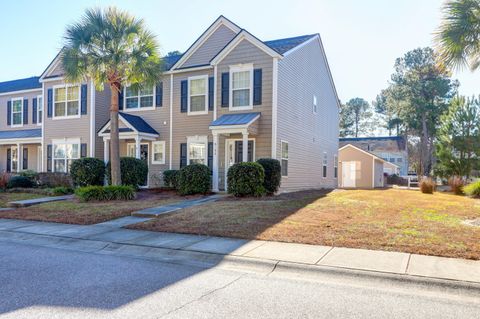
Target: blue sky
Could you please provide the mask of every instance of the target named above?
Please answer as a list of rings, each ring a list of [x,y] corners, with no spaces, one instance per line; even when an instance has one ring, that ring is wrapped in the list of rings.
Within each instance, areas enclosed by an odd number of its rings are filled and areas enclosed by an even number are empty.
[[[374,99],[377,93],[386,86],[392,72],[395,59],[411,49],[432,45],[432,35],[440,21],[441,0],[277,0],[248,0],[236,1],[224,0],[142,1],[98,1],[61,1],[57,0],[41,1],[14,0],[1,3],[0,36],[3,44],[0,53],[0,81],[38,75],[45,69],[61,47],[65,26],[77,20],[87,7],[115,5],[145,19],[148,26],[157,36],[163,53],[173,50],[184,51],[218,16],[222,14],[261,39],[266,40],[315,33],[321,34],[339,95],[342,101],[358,96],[370,101]],[[480,71],[473,74],[467,70],[452,74],[461,81],[460,93],[468,95],[480,94]]]

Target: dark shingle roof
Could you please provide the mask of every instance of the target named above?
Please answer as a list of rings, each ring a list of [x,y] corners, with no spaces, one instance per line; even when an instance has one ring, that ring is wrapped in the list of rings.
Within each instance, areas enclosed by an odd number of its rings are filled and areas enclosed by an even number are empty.
[[[384,151],[388,152],[393,151],[403,151],[407,149],[407,142],[404,136],[382,136],[380,137],[360,137],[356,138],[352,137],[343,138],[339,138],[339,145],[342,146],[349,144],[355,145],[355,146],[368,151]]]
[[[265,44],[277,52],[281,54],[283,54],[288,51],[317,35],[318,34],[312,34],[310,35],[306,35],[289,38],[280,39],[267,41],[264,41]]]
[[[142,118],[138,116],[133,115],[121,112],[118,114],[124,119],[138,131],[138,132],[152,134],[158,135],[159,133],[154,129]]]
[[[260,112],[254,112],[252,113],[247,113],[229,114],[225,114],[220,117],[211,123],[210,126],[215,126],[236,125],[245,125],[249,123],[261,114]]]
[[[167,56],[163,57],[164,65],[165,70],[169,70],[183,55],[174,55],[172,56]]]
[[[39,81],[39,77],[31,77],[29,78],[19,79],[10,81],[0,82],[0,93],[12,92],[17,91],[24,90],[41,88],[43,86],[42,85]]]
[[[0,139],[9,139],[30,138],[34,138],[41,137],[42,133],[40,127],[39,129],[35,129],[17,130],[4,131],[0,131]]]

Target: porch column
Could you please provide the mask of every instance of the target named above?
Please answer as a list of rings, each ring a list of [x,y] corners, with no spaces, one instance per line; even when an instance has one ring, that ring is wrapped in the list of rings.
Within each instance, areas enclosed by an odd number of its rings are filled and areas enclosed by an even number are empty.
[[[141,140],[139,136],[138,136],[136,137],[135,138],[135,146],[136,144],[135,153],[135,157],[138,159],[142,158],[141,157],[140,148],[140,144]]]
[[[23,170],[23,154],[22,145],[23,144],[17,143],[17,172],[19,172]]]
[[[104,139],[104,161],[106,165],[109,161],[109,146],[110,148],[109,144],[109,140],[108,139]]]
[[[218,143],[219,139],[218,137],[218,133],[214,132],[213,133],[213,154],[212,175],[212,188],[213,192],[218,192],[219,190],[219,186],[218,188],[219,183],[218,178]]]
[[[242,147],[243,145],[242,160],[243,162],[247,162],[248,160],[248,131],[244,131],[243,133],[242,131]]]

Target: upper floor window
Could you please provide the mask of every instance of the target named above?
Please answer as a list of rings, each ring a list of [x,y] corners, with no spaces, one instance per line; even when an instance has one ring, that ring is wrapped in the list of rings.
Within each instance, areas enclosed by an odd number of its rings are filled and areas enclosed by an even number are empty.
[[[124,109],[128,110],[144,108],[154,108],[154,87],[146,87],[140,88],[125,87],[125,102]]]
[[[288,142],[285,141],[281,141],[281,173],[284,177],[288,176],[288,161],[289,157],[288,150]]]
[[[76,117],[80,116],[80,85],[65,85],[67,86],[54,87],[54,112],[53,116],[58,118],[61,117]]]
[[[230,67],[230,86],[231,90],[230,95],[230,109],[236,110],[240,110],[251,109],[253,106],[253,65],[249,65],[233,66]]]
[[[43,120],[43,96],[39,95],[38,97],[37,95],[37,124],[40,126]]]
[[[203,75],[201,76],[188,77],[189,96],[188,101],[188,114],[207,114],[208,112],[207,108],[208,86],[208,75]]]
[[[11,114],[12,118],[11,120],[12,126],[22,126],[23,124],[23,98],[15,98],[17,99],[12,99],[12,110]]]
[[[313,97],[313,113],[315,113],[316,115],[317,111],[317,97],[315,94]]]

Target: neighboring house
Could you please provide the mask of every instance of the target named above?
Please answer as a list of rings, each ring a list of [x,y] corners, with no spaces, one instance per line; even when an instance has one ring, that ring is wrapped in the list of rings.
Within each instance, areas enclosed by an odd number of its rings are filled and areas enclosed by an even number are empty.
[[[408,163],[408,151],[406,138],[402,136],[389,136],[387,137],[371,137],[349,138],[340,138],[340,147],[349,144],[351,144],[359,148],[372,153],[388,162],[392,163],[399,167],[399,172],[402,177],[408,175],[409,164]],[[385,173],[391,174],[392,168],[385,165],[386,169]]]
[[[230,166],[240,161],[252,161],[262,158],[276,158],[282,162],[282,192],[310,188],[333,188],[337,186],[338,114],[338,99],[320,37],[316,34],[263,42],[221,15],[182,55],[165,57],[166,67],[163,80],[154,87],[136,91],[126,87],[120,93],[120,156],[131,156],[143,159],[149,164],[148,186],[159,185],[163,170],[178,169],[190,163],[203,163],[212,169],[213,191],[226,190],[226,174]],[[61,51],[39,78],[0,83],[0,113],[8,114],[9,121],[3,120],[0,127],[0,170],[18,171],[26,168],[41,171],[67,172],[72,160],[87,156],[109,160],[109,114],[110,90],[97,91],[92,81],[76,84],[65,84],[60,60]],[[22,149],[28,149],[28,165],[22,163]]]
[[[343,188],[351,188],[372,189],[382,187],[384,187],[384,166],[387,162],[374,154],[359,148],[351,144],[347,144],[339,149],[339,174],[340,178],[339,182],[339,186]]]

